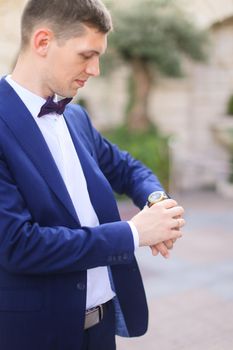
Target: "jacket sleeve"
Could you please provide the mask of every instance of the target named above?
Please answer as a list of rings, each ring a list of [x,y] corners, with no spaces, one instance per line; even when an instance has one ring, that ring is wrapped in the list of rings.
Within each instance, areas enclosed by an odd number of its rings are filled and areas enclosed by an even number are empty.
[[[154,175],[150,169],[145,166],[139,161],[135,159],[127,152],[119,149],[117,145],[113,144],[106,139],[92,126],[87,113],[85,113],[91,131],[100,168],[108,180],[111,186],[116,193],[128,195],[138,207],[142,209],[146,203],[149,194],[154,191],[160,190],[164,190],[156,175]]]
[[[132,235],[129,226],[126,222],[120,222],[104,224],[94,228],[83,227],[75,229],[71,229],[67,227],[41,227],[38,223],[34,222],[17,186],[12,175],[10,173],[3,155],[0,152],[0,265],[5,269],[14,273],[37,274],[57,273],[72,272],[80,270],[84,270],[98,266],[121,264],[126,264],[132,261],[134,254],[134,247]]]

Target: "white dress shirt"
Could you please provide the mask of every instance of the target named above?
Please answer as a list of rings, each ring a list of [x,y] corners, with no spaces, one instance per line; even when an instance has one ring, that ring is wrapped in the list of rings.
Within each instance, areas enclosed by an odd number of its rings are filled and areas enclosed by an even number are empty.
[[[30,112],[41,132],[46,142],[64,182],[80,221],[81,226],[94,227],[99,225],[98,219],[89,197],[86,180],[82,168],[63,115],[59,115],[55,113],[51,113],[40,118],[36,117],[45,101],[42,97],[38,96],[21,86],[12,79],[11,76],[7,76],[6,80],[12,87]],[[99,267],[87,270],[87,291],[86,310],[103,303],[113,298],[115,295],[111,288],[107,267]],[[135,249],[139,244],[139,239],[137,231],[133,223],[129,222],[134,239]]]

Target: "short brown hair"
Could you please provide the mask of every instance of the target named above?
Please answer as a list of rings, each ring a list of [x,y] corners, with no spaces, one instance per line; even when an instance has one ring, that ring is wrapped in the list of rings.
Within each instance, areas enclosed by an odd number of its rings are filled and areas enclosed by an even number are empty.
[[[67,39],[74,36],[81,35],[84,33],[84,26],[85,24],[98,30],[104,33],[108,33],[112,28],[112,24],[111,15],[101,0],[29,0],[23,12],[21,23],[21,44],[22,48],[26,47],[29,43],[31,33],[36,26],[41,23],[47,23],[54,32],[57,38],[62,38]]]

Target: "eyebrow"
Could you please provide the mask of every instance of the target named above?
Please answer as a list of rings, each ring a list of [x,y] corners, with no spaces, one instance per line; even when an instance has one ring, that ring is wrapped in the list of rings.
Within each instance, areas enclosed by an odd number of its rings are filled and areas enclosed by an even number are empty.
[[[91,54],[98,55],[99,56],[105,53],[105,49],[103,52],[95,50],[88,50],[86,51],[80,52],[81,56],[82,55],[88,54],[86,55]]]

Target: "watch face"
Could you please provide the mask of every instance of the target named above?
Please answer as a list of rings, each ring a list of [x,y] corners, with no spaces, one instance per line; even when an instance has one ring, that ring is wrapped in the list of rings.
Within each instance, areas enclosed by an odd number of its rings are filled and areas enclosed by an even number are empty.
[[[158,202],[168,197],[167,196],[163,191],[156,191],[152,193],[151,193],[148,198],[148,202],[151,204],[157,203]]]

